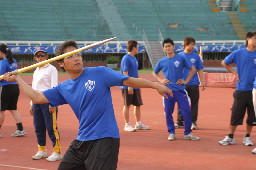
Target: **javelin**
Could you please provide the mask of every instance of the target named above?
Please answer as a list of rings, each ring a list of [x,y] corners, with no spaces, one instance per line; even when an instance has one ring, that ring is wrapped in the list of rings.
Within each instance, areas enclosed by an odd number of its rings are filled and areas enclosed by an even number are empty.
[[[22,73],[35,68],[38,67],[40,67],[44,65],[52,62],[58,60],[62,59],[66,57],[89,49],[103,44],[107,42],[115,39],[117,37],[113,37],[113,38],[108,39],[97,42],[90,45],[85,46],[83,47],[70,52],[60,55],[50,59],[48,59],[44,61],[28,66],[11,72],[13,74],[17,74]],[[3,75],[1,76],[0,77],[0,82],[3,78]]]

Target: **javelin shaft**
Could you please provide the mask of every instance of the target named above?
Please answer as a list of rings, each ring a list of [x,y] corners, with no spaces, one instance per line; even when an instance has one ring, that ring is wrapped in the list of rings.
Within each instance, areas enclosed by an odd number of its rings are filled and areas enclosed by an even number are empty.
[[[94,43],[90,45],[85,46],[83,47],[70,52],[60,55],[50,59],[48,59],[44,61],[37,63],[34,64],[20,69],[16,70],[11,73],[16,74],[22,73],[35,68],[40,67],[44,65],[52,62],[55,61],[62,59],[66,57],[89,49],[100,45],[115,39],[117,37],[113,37],[113,38],[108,39]],[[1,76],[0,77],[0,82],[3,78],[3,75]]]

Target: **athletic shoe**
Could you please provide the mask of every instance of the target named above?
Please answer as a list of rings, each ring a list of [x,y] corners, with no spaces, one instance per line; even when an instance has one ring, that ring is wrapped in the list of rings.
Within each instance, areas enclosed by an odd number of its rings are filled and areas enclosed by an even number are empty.
[[[219,141],[220,146],[221,145],[225,145],[223,146],[227,145],[230,145],[235,144],[235,139],[233,138],[228,137],[230,136],[225,136],[225,138],[221,141]]]
[[[146,126],[142,124],[136,124],[135,127],[136,130],[149,130],[150,129],[149,126]]]
[[[47,158],[45,159],[48,161],[52,161],[50,162],[55,161],[62,159],[62,155],[55,152],[54,152]]]
[[[168,136],[168,140],[171,141],[175,140],[176,139],[175,134],[171,134]]]
[[[47,152],[46,151],[44,152],[42,151],[38,151],[33,157],[32,155],[32,159],[37,160],[45,158],[47,158]]]
[[[251,151],[253,153],[251,154],[256,154],[256,148],[255,148]]]
[[[243,144],[245,144],[247,146],[253,146],[253,144],[250,137],[244,137],[243,140]]]
[[[24,130],[20,131],[21,130],[15,130],[17,131],[10,136],[15,137],[20,137],[26,135],[26,134]]]
[[[192,123],[191,130],[196,130],[197,128],[197,124],[196,123]]]
[[[187,134],[189,135],[184,135],[184,139],[189,140],[199,140],[200,138],[196,136],[195,136],[191,133]]]
[[[184,123],[182,122],[178,122],[175,124],[175,128],[183,128],[184,127]]]
[[[137,130],[136,129],[132,127],[133,126],[129,124],[125,124],[124,130],[129,132],[133,132]]]

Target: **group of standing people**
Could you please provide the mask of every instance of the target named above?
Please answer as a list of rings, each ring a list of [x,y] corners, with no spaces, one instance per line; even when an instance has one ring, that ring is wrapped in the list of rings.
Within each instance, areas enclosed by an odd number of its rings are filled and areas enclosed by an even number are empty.
[[[199,140],[199,137],[193,135],[191,131],[197,129],[198,108],[199,98],[199,85],[201,85],[203,91],[205,88],[203,77],[203,71],[204,65],[198,54],[194,52],[195,40],[193,37],[186,37],[184,40],[184,51],[177,54],[174,53],[175,46],[173,40],[168,38],[163,41],[163,49],[167,56],[159,60],[153,71],[153,76],[162,84],[163,84],[172,90],[173,96],[168,96],[168,98],[164,98],[164,106],[167,128],[169,133],[168,140],[172,141],[176,139],[175,132],[175,128],[179,128],[184,127],[184,139]],[[223,140],[219,141],[219,145],[230,145],[235,144],[234,134],[238,125],[242,125],[245,116],[246,110],[248,115],[246,121],[246,133],[243,139],[243,144],[247,146],[254,146],[250,136],[253,126],[256,126],[256,78],[256,32],[247,32],[246,39],[245,48],[240,49],[233,52],[224,59],[221,64],[224,67],[236,76],[237,82],[236,90],[233,95],[234,99],[229,129],[229,133]],[[137,70],[138,66],[136,58],[128,53],[127,55],[123,57],[121,64],[121,73],[134,77],[138,77]],[[139,89],[135,89],[138,93],[129,93],[129,87],[128,90],[128,96],[136,102],[141,100]],[[175,101],[178,103],[178,108],[177,123],[174,125],[173,115]],[[125,131],[134,131],[137,125],[137,122],[134,128],[125,122]],[[158,74],[162,69],[165,78],[161,78]],[[236,63],[237,70],[233,69],[230,64]],[[256,148],[254,148],[251,153],[256,154]],[[129,104],[125,103],[124,109]],[[128,69],[134,67],[133,71]],[[130,67],[127,66],[129,63]]]
[[[138,54],[138,43],[134,40],[129,40],[127,46],[128,52],[123,58],[121,62],[121,73],[105,67],[88,67],[84,68],[81,54],[74,54],[58,61],[58,64],[71,76],[70,80],[62,82],[58,84],[56,69],[50,64],[37,68],[33,77],[32,87],[25,83],[20,76],[10,73],[6,73],[14,70],[1,71],[5,80],[1,82],[13,84],[18,88],[18,84],[27,96],[32,100],[31,112],[34,116],[34,124],[38,142],[38,151],[32,159],[41,159],[47,157],[45,145],[45,134],[46,128],[53,145],[53,153],[48,159],[52,161],[62,159],[60,164],[59,169],[103,169],[116,169],[117,165],[120,141],[120,137],[114,113],[111,95],[110,87],[115,86],[121,86],[121,90],[124,100],[123,114],[125,122],[124,130],[131,132],[138,130],[149,130],[149,126],[142,124],[140,107],[143,103],[141,97],[140,88],[152,88],[158,91],[158,93],[164,97],[164,106],[169,141],[176,140],[174,119],[172,115],[174,110],[174,106],[177,101],[179,109],[181,115],[177,122],[178,126],[184,125],[184,139],[189,140],[199,140],[200,138],[192,134],[192,130],[197,128],[198,107],[199,95],[199,83],[205,89],[202,70],[204,66],[198,54],[193,52],[195,44],[195,39],[191,37],[187,37],[184,41],[184,52],[177,54],[174,53],[175,46],[173,40],[168,38],[163,41],[163,48],[167,56],[159,60],[152,74],[161,84],[138,78],[138,62],[135,56]],[[232,108],[232,114],[230,128],[230,134],[223,140],[219,142],[222,145],[235,144],[233,136],[237,125],[241,125],[246,109],[248,109],[247,130],[244,140],[245,145],[253,145],[250,139],[250,135],[252,127],[255,123],[255,117],[252,99],[256,100],[254,97],[256,92],[252,93],[253,83],[256,73],[256,56],[255,52],[256,44],[256,32],[250,32],[247,34],[246,49],[237,50],[226,57],[222,63],[227,69],[235,74],[238,80],[237,89],[234,93],[234,104]],[[57,106],[69,103],[75,115],[79,121],[79,127],[78,136],[71,144],[63,158],[62,158],[60,148],[59,135],[57,128]],[[70,40],[61,44],[56,52],[56,56],[78,49],[76,41]],[[47,52],[42,48],[37,48],[34,53],[36,62],[40,62],[48,58]],[[7,55],[7,46],[3,49],[1,44],[0,49],[0,55],[6,63],[6,65],[16,63],[14,59],[10,61]],[[130,105],[134,105],[134,112],[136,123],[134,127],[130,124],[129,117]],[[18,109],[16,107],[1,107],[1,121],[2,119],[2,111]],[[25,136],[25,131],[20,126],[21,120],[17,121],[18,131],[23,131]],[[237,72],[228,65],[232,63],[237,63]],[[165,77],[161,78],[158,73],[162,70]],[[0,126],[4,122],[0,121]],[[256,152],[256,148],[252,152]]]
[[[205,87],[203,81],[203,73],[202,69],[204,68],[203,64],[198,54],[194,52],[195,39],[191,37],[187,37],[184,41],[184,52],[177,54],[174,53],[175,46],[173,40],[169,39],[165,39],[163,42],[163,48],[167,56],[159,60],[153,72],[153,76],[162,84],[168,87],[173,92],[173,96],[169,96],[164,99],[164,107],[166,119],[166,122],[169,134],[168,139],[171,141],[176,139],[175,132],[175,128],[174,121],[172,115],[174,110],[174,106],[176,102],[177,102],[184,120],[185,126],[184,139],[193,140],[199,140],[200,138],[192,134],[192,130],[196,123],[198,112],[199,90],[199,83],[198,76],[196,72],[198,70],[201,83],[203,90]],[[125,125],[124,130],[133,132],[137,129],[147,130],[150,128],[141,123],[141,116],[140,107],[142,104],[140,89],[135,88],[131,87],[125,87],[121,87],[124,100],[124,107],[123,112],[125,121]],[[129,40],[127,45],[128,53],[122,58],[121,65],[121,73],[129,76],[138,78],[138,62],[135,56],[138,52],[138,46],[137,41],[133,40]],[[131,104],[134,105],[134,112],[136,123],[134,127],[131,126],[129,120],[129,109]],[[162,79],[158,74],[162,70],[166,78]],[[185,89],[185,84],[189,84],[189,94]],[[192,119],[191,110],[193,110],[193,125],[192,123]],[[191,96],[193,105],[191,107],[190,100]]]
[[[57,129],[57,107],[51,107],[49,103],[43,104],[35,104],[31,102],[30,114],[33,116],[35,131],[37,137],[38,147],[38,152],[31,158],[35,160],[45,158],[49,161],[56,161],[62,159],[59,133]],[[11,112],[16,122],[17,128],[15,133],[11,134],[11,136],[16,137],[21,137],[26,135],[25,131],[22,124],[20,114],[17,110],[17,105],[19,94],[19,87],[17,82],[8,82],[3,79],[0,83],[1,104],[0,117],[0,130],[2,125],[3,125],[5,116],[3,112],[7,110]],[[39,92],[55,87],[58,83],[58,73],[56,68],[50,64],[47,64],[43,66],[36,69],[33,75],[32,88]],[[2,75],[8,72],[13,72],[11,71],[17,70],[18,66],[17,61],[13,57],[11,50],[4,44],[0,44],[0,58],[2,58],[0,69],[0,74]],[[42,47],[39,47],[34,50],[34,60],[37,62],[41,62],[49,58],[46,50]],[[46,129],[52,142],[53,148],[53,153],[47,158],[46,143]],[[2,138],[1,131],[0,132],[0,136]]]

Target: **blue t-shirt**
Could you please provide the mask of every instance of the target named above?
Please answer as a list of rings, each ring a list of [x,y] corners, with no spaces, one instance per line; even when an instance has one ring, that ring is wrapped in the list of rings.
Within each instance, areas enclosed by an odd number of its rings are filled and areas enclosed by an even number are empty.
[[[159,60],[155,68],[154,69],[154,73],[158,74],[160,70],[162,70],[165,77],[167,79],[171,82],[169,84],[167,87],[171,89],[173,91],[183,90],[185,87],[185,85],[179,85],[176,83],[178,79],[184,79],[184,70],[185,68],[189,69],[192,67],[192,63],[183,56],[178,54],[174,54],[176,55],[172,58],[168,58],[167,56]]]
[[[240,81],[241,82],[237,81],[237,83],[236,90],[243,91],[249,91],[253,89],[253,83],[255,79],[256,65],[256,50],[255,52],[251,52],[246,49],[247,48],[242,48],[244,49],[235,50],[224,59],[225,63],[228,65],[232,63],[235,63],[237,67],[237,71]]]
[[[138,78],[138,63],[137,58],[132,56],[128,54],[127,54],[122,58],[121,62],[121,66],[120,70],[122,74],[125,70],[126,72],[127,70],[129,77],[133,77]],[[119,88],[124,89],[128,89],[128,87],[126,86],[122,86]],[[139,89],[137,88],[132,88],[135,89]]]
[[[204,66],[199,55],[198,54],[193,52],[189,54],[184,52],[184,51],[180,53],[178,53],[188,59],[197,70],[203,69],[204,67]],[[192,79],[185,85],[199,85],[200,83],[198,77],[197,72],[193,75]],[[190,71],[190,69],[185,68],[184,71],[184,76],[185,80],[187,78]]]
[[[8,72],[13,72],[11,71],[17,70],[18,65],[15,59],[12,59],[15,61],[11,64],[9,63],[7,59],[8,58],[4,58],[4,59],[0,61],[0,75],[2,75]],[[8,82],[4,80],[3,80],[1,81],[0,82],[0,86],[2,86],[10,84],[17,84],[17,82]]]
[[[123,81],[129,78],[129,77],[122,74],[109,68],[105,67],[89,67],[84,69],[83,73],[77,78],[66,81],[59,84],[54,88],[42,92],[49,101],[51,106],[56,106],[64,104],[69,104],[74,112],[76,116],[79,121],[79,128],[77,140],[82,141],[87,141],[94,140],[107,137],[120,138],[117,124],[114,113],[112,102],[110,87],[115,86],[119,86],[123,85]]]

